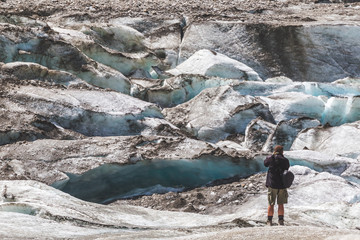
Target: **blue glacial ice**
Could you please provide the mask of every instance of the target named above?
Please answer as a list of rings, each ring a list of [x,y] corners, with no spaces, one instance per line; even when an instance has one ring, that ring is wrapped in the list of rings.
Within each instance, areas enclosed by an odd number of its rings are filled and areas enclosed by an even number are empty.
[[[119,199],[132,197],[142,195],[146,195],[171,191],[177,192],[189,188],[199,187],[218,179],[228,178],[236,175],[243,177],[265,170],[261,162],[256,162],[249,160],[242,160],[235,162],[228,158],[219,158],[208,156],[201,159],[191,160],[162,160],[144,161],[131,165],[125,165],[125,166],[106,164],[80,175],[70,175],[68,180],[57,182],[53,186],[76,197],[89,201],[100,203],[108,203]]]
[[[36,87],[25,86],[11,93],[16,102],[16,106],[24,111],[29,111],[49,118],[51,122],[64,128],[73,130],[87,136],[136,135],[148,127],[146,121],[142,121],[147,117],[157,119],[163,118],[159,108],[154,105],[129,96],[124,94],[108,91],[103,91],[67,90],[65,93],[58,89],[51,89]]]
[[[209,184],[215,180],[228,178],[236,176],[241,177],[246,177],[253,174],[266,171],[263,162],[265,155],[258,155],[253,159],[237,159],[235,162],[234,159],[223,157],[205,156],[199,159],[191,160],[162,160],[142,161],[132,165],[124,165],[106,164],[91,170],[80,175],[68,174],[68,179],[55,182],[52,186],[83,200],[99,203],[107,204],[117,200],[158,193],[175,192],[180,192],[184,190],[202,186]],[[346,170],[347,164],[341,161],[327,162],[322,163],[321,161],[304,158],[301,154],[297,157],[294,153],[289,159],[292,166],[297,165],[306,166],[319,171],[328,171],[334,174],[339,175]]]

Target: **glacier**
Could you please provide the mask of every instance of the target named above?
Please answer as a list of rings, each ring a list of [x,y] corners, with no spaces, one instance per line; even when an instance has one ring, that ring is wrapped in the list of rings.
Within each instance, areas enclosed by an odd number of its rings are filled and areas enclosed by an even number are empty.
[[[319,4],[294,1],[244,1],[240,4],[213,2],[204,15],[198,14],[208,2],[194,3],[198,8],[189,9],[188,3],[167,2],[161,12],[148,7],[153,4],[161,8],[162,1],[147,1],[140,4],[114,3],[110,8],[106,2],[74,1],[70,4],[45,0],[31,4],[21,1],[2,1],[0,12],[0,216],[0,238],[68,239],[106,239],[240,239],[273,239],[281,232],[285,238],[359,239],[360,188],[359,115],[360,77],[358,3],[333,1]],[[264,160],[278,144],[283,145],[295,177],[285,215],[286,226],[266,227],[266,197]],[[221,16],[210,14],[222,7]],[[171,14],[164,19],[164,12]]]
[[[128,96],[120,93],[114,92],[95,91],[87,92],[83,90],[72,89],[64,92],[60,89],[54,89],[50,90],[46,88],[29,86],[25,86],[17,90],[7,94],[17,101],[4,103],[11,108],[16,107],[19,112],[29,111],[47,118],[52,122],[64,128],[73,130],[82,134],[89,136],[127,135],[131,132],[138,133],[146,127],[139,121],[145,117],[162,118],[161,112],[156,106]],[[131,106],[129,99],[134,100]],[[102,101],[97,100],[102,98]]]
[[[263,81],[254,70],[242,63],[235,60],[231,59],[224,55],[216,52],[204,49],[196,52],[184,62],[180,64],[175,68],[167,71],[169,73],[173,75],[188,74],[197,74],[207,76],[212,76],[224,78],[242,79],[258,81]]]
[[[251,120],[259,116],[260,116],[269,121],[274,121],[266,104],[251,96],[245,96],[241,95],[228,86],[222,86],[224,87],[213,88],[204,90],[200,94],[190,101],[172,108],[168,108],[163,110],[166,119],[170,121],[175,125],[184,129],[200,139],[206,140],[212,142],[216,142],[225,138],[232,133],[244,133],[247,125]]]
[[[157,193],[172,191],[182,191],[186,189],[204,186],[216,180],[236,176],[245,177],[265,169],[260,162],[255,164],[248,161],[250,160],[242,160],[237,163],[232,162],[231,159],[223,158],[204,157],[200,159],[188,160],[152,160],[151,162],[143,161],[133,165],[120,166],[112,165],[104,165],[79,175],[69,175],[69,180],[56,182],[51,185],[82,200],[106,204],[121,199]],[[90,189],[85,188],[89,185],[94,186]],[[140,179],[135,182],[134,179]]]

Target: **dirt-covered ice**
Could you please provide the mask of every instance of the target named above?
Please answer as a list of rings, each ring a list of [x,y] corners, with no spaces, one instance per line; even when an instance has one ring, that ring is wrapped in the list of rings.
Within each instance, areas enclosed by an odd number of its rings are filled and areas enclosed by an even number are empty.
[[[359,138],[357,134],[360,121],[359,109],[360,81],[360,2],[352,0],[315,1],[311,0],[239,0],[169,1],[161,0],[131,1],[40,0],[36,1],[1,0],[0,8],[0,239],[150,239],[278,239],[280,234],[283,239],[360,239]],[[261,163],[276,144],[283,144],[296,176],[295,184],[289,189],[290,197],[285,209],[285,226],[265,227],[267,202],[264,181],[266,168]],[[86,196],[91,193],[102,194],[106,189],[106,205],[95,204],[97,197],[78,199],[64,192]],[[123,196],[114,188],[127,190]]]

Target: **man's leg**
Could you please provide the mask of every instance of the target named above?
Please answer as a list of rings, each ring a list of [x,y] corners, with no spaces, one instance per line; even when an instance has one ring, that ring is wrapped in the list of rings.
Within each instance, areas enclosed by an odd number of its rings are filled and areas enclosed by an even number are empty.
[[[288,202],[288,194],[286,189],[280,189],[279,192],[278,199],[277,197],[278,209],[278,214],[279,222],[278,220],[279,225],[284,225],[284,204]]]
[[[268,207],[268,219],[270,220],[272,220],[273,214],[274,216],[274,205],[269,205]],[[271,218],[272,219],[269,219],[270,216]]]
[[[283,204],[279,204],[278,207],[278,215],[280,216],[284,216],[284,205]]]
[[[272,226],[272,221],[274,213],[274,207],[277,193],[277,189],[273,189],[269,187],[268,190],[268,214],[267,225]]]
[[[283,204],[279,204],[278,207],[278,213],[279,225],[284,225],[284,206]]]
[[[272,225],[272,221],[274,213],[274,205],[269,205],[268,208],[268,216],[267,225],[273,226]]]

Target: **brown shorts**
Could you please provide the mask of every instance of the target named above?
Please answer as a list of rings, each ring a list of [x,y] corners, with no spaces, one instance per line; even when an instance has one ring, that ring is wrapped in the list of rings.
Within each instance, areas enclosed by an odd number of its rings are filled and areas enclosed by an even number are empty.
[[[288,201],[288,194],[287,189],[274,189],[270,187],[268,187],[268,201],[269,205],[275,205],[276,198],[277,200],[277,204],[286,204]]]

